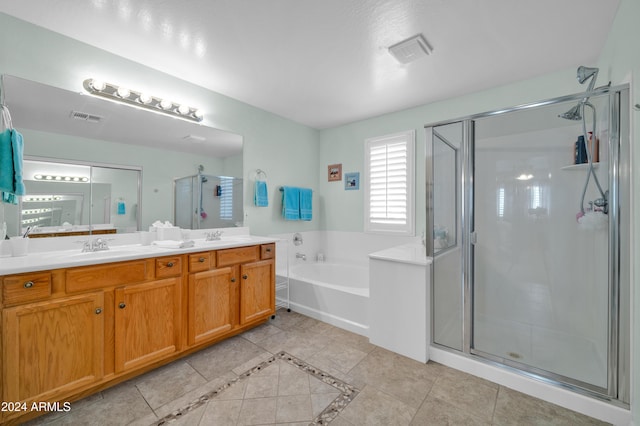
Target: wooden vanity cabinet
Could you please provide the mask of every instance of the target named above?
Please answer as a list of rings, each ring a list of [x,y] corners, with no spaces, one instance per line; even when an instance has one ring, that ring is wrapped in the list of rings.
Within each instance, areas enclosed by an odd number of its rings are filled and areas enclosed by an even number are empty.
[[[115,292],[115,372],[120,373],[144,366],[172,355],[180,350],[181,306],[181,279],[178,277],[159,280],[117,288]]]
[[[189,277],[188,342],[190,346],[199,344],[216,338],[232,330],[234,326],[232,307],[237,280],[234,268],[229,267],[193,273]]]
[[[71,394],[76,390],[100,381],[103,375],[104,339],[103,292],[92,292],[85,294],[60,298],[48,301],[32,303],[4,309],[2,314],[3,376],[3,391],[2,400],[14,402],[23,401],[29,406],[34,402],[59,400]]]
[[[241,265],[240,268],[241,281],[240,288],[240,324],[243,325],[268,317],[275,312],[275,281],[274,260],[263,260]]]
[[[21,274],[0,276],[2,317],[1,344],[1,395],[3,401],[32,403],[41,402],[71,401],[156,367],[259,324],[275,312],[275,244],[253,246],[84,266]],[[0,423],[15,423],[42,413],[13,413],[1,413]]]

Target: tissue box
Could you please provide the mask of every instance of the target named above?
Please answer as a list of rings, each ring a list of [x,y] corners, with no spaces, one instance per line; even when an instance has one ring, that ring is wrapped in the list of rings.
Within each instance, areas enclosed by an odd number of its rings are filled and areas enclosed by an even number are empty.
[[[180,227],[174,227],[157,227],[157,240],[178,240],[178,241],[182,239],[181,231]]]

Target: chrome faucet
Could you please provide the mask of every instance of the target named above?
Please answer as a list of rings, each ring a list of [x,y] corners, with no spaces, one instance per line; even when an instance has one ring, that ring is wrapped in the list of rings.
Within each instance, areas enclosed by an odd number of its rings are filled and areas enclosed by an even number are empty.
[[[296,259],[303,259],[301,260],[306,261],[306,255],[303,253],[296,253]]]
[[[214,241],[221,240],[221,236],[223,233],[223,231],[219,230],[214,231],[216,232],[206,232],[205,235],[205,240],[208,241]]]
[[[82,252],[92,252],[110,250],[106,239],[100,238],[96,238],[92,240],[87,240],[83,242]]]

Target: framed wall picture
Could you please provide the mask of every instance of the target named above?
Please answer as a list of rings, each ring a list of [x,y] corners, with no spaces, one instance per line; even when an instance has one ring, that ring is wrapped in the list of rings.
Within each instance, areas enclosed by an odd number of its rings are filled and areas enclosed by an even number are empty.
[[[337,181],[341,181],[342,179],[342,164],[334,164],[328,166],[328,181],[330,182]]]
[[[358,190],[359,188],[359,172],[352,172],[348,173],[345,173],[345,190]]]

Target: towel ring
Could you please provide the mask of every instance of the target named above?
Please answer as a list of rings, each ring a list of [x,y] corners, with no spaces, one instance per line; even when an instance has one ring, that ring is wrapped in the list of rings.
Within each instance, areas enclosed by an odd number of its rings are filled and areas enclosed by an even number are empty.
[[[256,179],[258,179],[262,176],[264,179],[265,181],[267,178],[267,173],[260,169],[257,169],[256,172]]]

